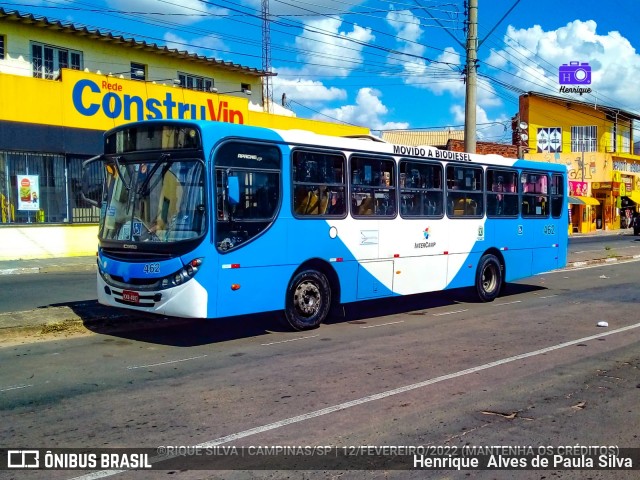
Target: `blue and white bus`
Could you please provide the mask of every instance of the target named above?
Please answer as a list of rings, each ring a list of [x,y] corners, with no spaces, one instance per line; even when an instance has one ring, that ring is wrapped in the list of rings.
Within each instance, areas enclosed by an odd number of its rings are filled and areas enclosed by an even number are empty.
[[[281,311],[294,330],[315,328],[325,320],[334,306],[377,298],[408,295],[473,286],[482,301],[493,301],[507,282],[566,266],[568,239],[567,170],[560,165],[440,150],[432,147],[411,147],[361,139],[324,136],[304,131],[286,131],[206,121],[164,120],[133,123],[106,132],[104,154],[85,163],[104,167],[105,177],[99,204],[98,299],[103,304],[170,316],[210,319],[269,311]]]

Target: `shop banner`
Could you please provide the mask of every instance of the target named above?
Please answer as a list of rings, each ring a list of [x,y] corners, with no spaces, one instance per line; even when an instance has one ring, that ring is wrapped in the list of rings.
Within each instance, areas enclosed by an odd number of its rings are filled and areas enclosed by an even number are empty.
[[[27,175],[17,175],[18,195],[18,210],[37,211],[39,210],[39,176]]]
[[[588,196],[588,191],[587,182],[569,181],[569,196]]]

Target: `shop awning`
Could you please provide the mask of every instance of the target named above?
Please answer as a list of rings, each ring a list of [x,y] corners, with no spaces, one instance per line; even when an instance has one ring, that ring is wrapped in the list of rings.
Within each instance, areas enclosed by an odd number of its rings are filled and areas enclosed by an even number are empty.
[[[628,191],[626,196],[632,201],[637,204],[640,205],[640,191],[634,190],[632,191]]]
[[[570,196],[569,199],[569,204],[588,205],[600,205],[599,201],[592,197],[580,196]]]

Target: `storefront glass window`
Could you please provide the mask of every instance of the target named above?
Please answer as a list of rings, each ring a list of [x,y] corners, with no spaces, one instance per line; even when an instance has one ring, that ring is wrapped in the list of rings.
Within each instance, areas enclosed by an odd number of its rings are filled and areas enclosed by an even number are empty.
[[[33,223],[97,223],[100,213],[82,200],[80,189],[82,177],[82,161],[86,158],[72,157],[66,159],[63,155],[0,151],[0,223],[28,224]],[[30,200],[26,209],[24,199],[20,197],[22,186],[18,183],[26,176],[33,182],[30,186]],[[95,171],[96,182],[101,185],[102,172]]]

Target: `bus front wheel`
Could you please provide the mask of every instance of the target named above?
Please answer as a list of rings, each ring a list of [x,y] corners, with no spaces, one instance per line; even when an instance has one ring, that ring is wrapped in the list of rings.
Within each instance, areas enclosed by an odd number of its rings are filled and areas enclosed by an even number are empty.
[[[286,300],[285,315],[287,321],[292,328],[296,330],[306,330],[316,328],[325,320],[329,313],[331,301],[331,291],[328,280],[324,274],[314,270],[305,270],[295,275],[288,287]]]
[[[492,302],[498,295],[502,288],[503,281],[502,274],[502,270],[500,262],[496,256],[491,254],[484,254],[481,258],[477,268],[475,285],[479,299],[484,302]]]

